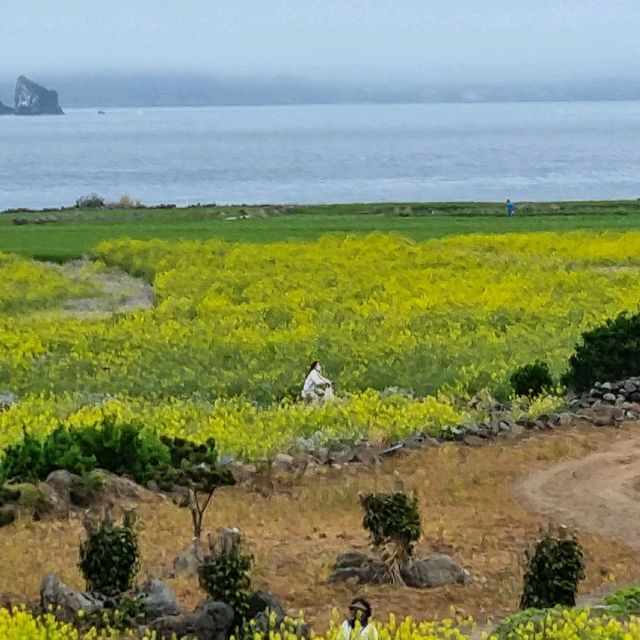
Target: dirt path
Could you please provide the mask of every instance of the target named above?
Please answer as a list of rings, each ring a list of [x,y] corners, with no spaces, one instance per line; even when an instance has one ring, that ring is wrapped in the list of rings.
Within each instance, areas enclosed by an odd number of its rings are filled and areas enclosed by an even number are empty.
[[[640,424],[628,424],[608,450],[590,455],[581,459],[562,462],[527,476],[516,489],[519,497],[538,511],[556,521],[623,542],[635,548],[640,548]],[[612,438],[616,438],[613,431]]]
[[[84,260],[77,260],[60,265],[51,262],[48,266],[74,281],[83,281],[94,285],[100,293],[97,297],[77,299],[69,301],[64,306],[66,312],[70,315],[77,317],[97,318],[109,316],[118,313],[128,313],[142,309],[151,309],[154,304],[154,292],[152,287],[142,279],[136,278],[119,269],[101,269],[94,263]]]

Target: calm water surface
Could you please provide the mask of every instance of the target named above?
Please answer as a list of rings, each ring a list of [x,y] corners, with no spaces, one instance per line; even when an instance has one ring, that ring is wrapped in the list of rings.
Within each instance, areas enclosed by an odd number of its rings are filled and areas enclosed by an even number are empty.
[[[69,110],[64,117],[0,117],[0,208],[70,205],[80,196],[94,191],[114,201],[124,193],[148,203],[311,203],[322,202],[446,200],[515,200],[640,198],[640,102],[596,103],[562,103],[228,107],[200,109],[120,109],[99,116],[96,110]]]

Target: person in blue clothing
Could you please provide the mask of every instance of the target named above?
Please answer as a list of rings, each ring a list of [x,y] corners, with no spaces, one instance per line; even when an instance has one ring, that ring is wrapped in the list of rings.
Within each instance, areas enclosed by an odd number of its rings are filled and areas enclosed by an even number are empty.
[[[506,199],[506,207],[507,215],[509,216],[513,216],[516,211],[516,208],[514,203],[512,203],[510,199]]]

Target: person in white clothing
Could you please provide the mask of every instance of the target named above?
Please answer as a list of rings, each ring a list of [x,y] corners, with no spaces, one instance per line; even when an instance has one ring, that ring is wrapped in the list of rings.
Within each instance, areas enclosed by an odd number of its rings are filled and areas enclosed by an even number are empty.
[[[355,598],[349,606],[349,618],[342,624],[339,640],[378,640],[378,634],[377,630],[370,621],[372,614],[372,610],[368,601],[363,598]]]
[[[304,400],[311,404],[319,404],[333,397],[332,382],[321,374],[322,369],[318,360],[311,363],[309,371],[304,383],[301,395]]]

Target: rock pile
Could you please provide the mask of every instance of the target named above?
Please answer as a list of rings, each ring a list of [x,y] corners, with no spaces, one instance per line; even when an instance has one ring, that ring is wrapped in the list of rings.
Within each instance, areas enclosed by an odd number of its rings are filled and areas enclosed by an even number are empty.
[[[569,405],[572,410],[590,409],[602,406],[614,407],[622,410],[624,419],[640,419],[640,377],[632,377],[626,380],[615,382],[596,382],[590,390],[577,397],[569,399]]]
[[[469,573],[463,569],[449,556],[442,554],[434,554],[424,558],[413,559],[400,567],[400,575],[407,586],[414,588],[434,588],[452,584],[464,584],[469,578]],[[389,572],[385,564],[381,561],[359,552],[348,552],[342,554],[338,557],[329,580],[334,583],[356,578],[358,583],[371,584],[384,584],[390,582]]]
[[[227,640],[231,633],[235,620],[234,610],[225,603],[207,599],[200,603],[193,612],[181,612],[173,590],[160,580],[154,579],[138,590],[127,595],[145,604],[145,620],[141,630],[146,626],[155,632],[157,638],[167,640],[178,637],[187,637],[199,640]],[[56,574],[49,574],[42,581],[40,591],[40,611],[45,612],[53,610],[58,619],[68,622],[76,621],[81,611],[89,615],[95,614],[114,606],[110,599],[97,593],[79,591],[62,582]],[[274,596],[267,592],[258,591],[252,595],[249,618],[255,620],[258,627],[269,618],[268,614],[272,612],[276,618],[276,622],[283,620],[285,615],[282,603]]]
[[[51,473],[44,482],[34,484],[24,483],[14,484],[8,483],[0,488],[0,527],[10,524],[19,518],[25,516],[38,520],[67,518],[70,512],[83,512],[86,508],[96,507],[113,502],[130,501],[134,503],[142,501],[161,498],[152,493],[145,493],[143,489],[133,481],[102,470],[97,470],[85,478],[76,475],[64,470],[58,470]]]

